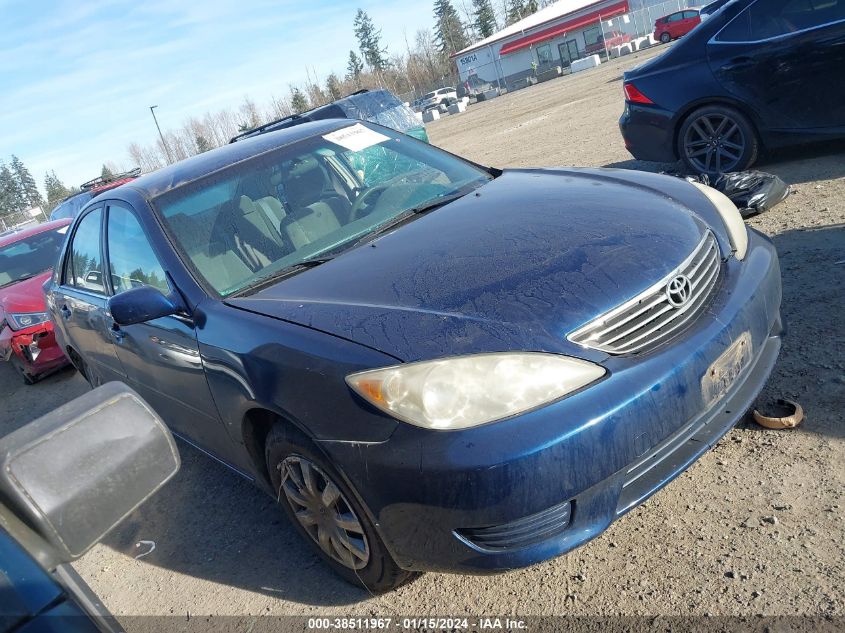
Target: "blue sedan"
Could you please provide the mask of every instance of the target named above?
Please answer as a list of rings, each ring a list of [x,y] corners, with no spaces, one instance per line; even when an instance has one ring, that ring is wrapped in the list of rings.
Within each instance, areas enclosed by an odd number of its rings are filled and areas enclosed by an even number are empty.
[[[617,169],[487,169],[391,130],[367,123],[333,120],[310,123],[238,142],[159,170],[97,197],[76,218],[52,280],[44,287],[58,338],[73,363],[92,385],[120,379],[138,391],[180,436],[272,494],[307,541],[340,575],[375,592],[393,589],[425,570],[489,573],[530,565],[571,550],[590,540],[693,463],[743,416],[772,371],[781,344],[781,289],[777,253],[767,238],[745,226],[734,204],[715,190],[670,177]]]

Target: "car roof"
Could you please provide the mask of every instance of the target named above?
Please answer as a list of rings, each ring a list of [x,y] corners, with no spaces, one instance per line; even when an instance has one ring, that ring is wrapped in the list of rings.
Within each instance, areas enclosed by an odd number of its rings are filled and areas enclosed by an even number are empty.
[[[21,240],[43,232],[69,225],[72,221],[69,219],[61,219],[47,222],[15,232],[9,235],[0,238],[0,247],[9,245]]]
[[[242,161],[305,139],[330,132],[347,126],[363,122],[356,119],[326,119],[298,125],[244,139],[236,143],[231,143],[175,163],[122,185],[119,189],[133,189],[149,200],[176,188]]]

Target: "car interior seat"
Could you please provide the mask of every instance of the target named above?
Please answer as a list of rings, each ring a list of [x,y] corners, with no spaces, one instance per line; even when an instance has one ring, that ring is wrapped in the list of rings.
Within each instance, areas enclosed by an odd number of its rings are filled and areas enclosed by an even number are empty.
[[[277,184],[283,184],[286,197],[291,209],[281,220],[281,230],[291,241],[297,249],[317,240],[337,230],[342,226],[339,218],[343,218],[345,224],[351,210],[351,205],[346,197],[339,194],[322,165],[312,156],[295,163],[287,171],[276,176]]]

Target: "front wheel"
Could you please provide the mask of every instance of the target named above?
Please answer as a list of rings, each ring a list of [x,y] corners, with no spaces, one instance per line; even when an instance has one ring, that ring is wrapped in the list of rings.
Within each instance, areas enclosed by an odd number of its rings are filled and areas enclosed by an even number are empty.
[[[342,478],[321,453],[298,431],[281,424],[272,429],[265,444],[265,456],[278,501],[296,528],[328,565],[346,581],[375,593],[390,591],[414,579],[419,574],[401,569],[390,555],[368,516]]]
[[[689,115],[680,128],[678,136],[678,153],[688,169],[697,174],[717,175],[723,173],[748,169],[756,160],[759,149],[759,143],[755,130],[746,116],[731,107],[716,105],[700,108]]]

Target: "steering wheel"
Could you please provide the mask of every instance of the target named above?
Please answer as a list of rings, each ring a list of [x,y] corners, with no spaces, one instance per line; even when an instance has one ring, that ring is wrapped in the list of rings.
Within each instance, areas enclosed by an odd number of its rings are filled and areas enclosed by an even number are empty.
[[[391,186],[388,184],[382,184],[371,187],[359,195],[355,200],[350,211],[350,222],[357,220],[362,207],[366,204],[369,199],[376,194],[380,195]]]

